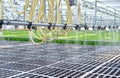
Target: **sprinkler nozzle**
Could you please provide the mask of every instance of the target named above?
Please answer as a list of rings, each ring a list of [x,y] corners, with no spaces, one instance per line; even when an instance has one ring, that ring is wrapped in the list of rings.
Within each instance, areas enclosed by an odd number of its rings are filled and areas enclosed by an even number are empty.
[[[102,30],[100,29],[103,27],[99,26],[97,28],[98,30]]]
[[[29,23],[27,27],[29,30],[30,30],[32,26],[32,22],[29,22]]]
[[[77,25],[75,27],[76,30],[80,29],[80,27],[81,26]]]
[[[0,30],[2,28],[3,20],[0,20]]]
[[[48,29],[51,30],[52,23],[49,23]]]
[[[88,30],[88,26],[86,25],[84,25],[85,30]]]
[[[66,25],[62,28],[65,30],[67,29],[67,24],[64,24]]]

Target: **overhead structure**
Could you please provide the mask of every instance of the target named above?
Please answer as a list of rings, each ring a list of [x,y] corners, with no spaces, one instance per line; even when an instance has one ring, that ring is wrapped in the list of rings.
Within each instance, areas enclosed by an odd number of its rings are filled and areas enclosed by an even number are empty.
[[[67,13],[66,18],[67,18],[64,23],[66,25],[63,28],[59,27],[59,24],[63,23],[62,22],[62,21],[61,13],[59,13],[63,11],[60,9],[61,5],[61,0],[46,0],[48,1],[40,0],[33,0],[31,1],[27,0],[25,1],[23,11],[17,11],[16,6],[13,4],[18,4],[18,2],[14,0],[10,0],[10,5],[12,9],[11,9],[14,14],[23,15],[23,13],[26,17],[25,16],[26,21],[30,22],[29,23],[28,27],[29,31],[29,35],[32,42],[36,44],[39,44],[34,41],[34,38],[39,39],[41,41],[40,44],[46,41],[52,41],[58,37],[59,36],[67,36],[71,30],[73,28],[69,26],[73,25],[72,24],[73,19],[72,18],[72,11],[71,6],[75,6],[74,2],[76,1],[66,0],[64,2],[66,6]],[[34,24],[32,23],[42,23],[40,22],[47,23],[50,25],[48,27],[44,26],[40,26],[36,27],[36,30],[33,30],[33,27],[30,26]],[[52,27],[53,24],[57,24],[58,26],[54,27]],[[48,5],[47,9],[45,8],[46,4],[45,6],[46,3]],[[79,7],[79,14],[81,10],[80,9]],[[81,18],[81,15],[79,15],[79,18]],[[80,6],[80,5],[76,5],[77,6],[81,7]],[[45,16],[45,12],[47,10],[46,14]],[[82,21],[81,19],[80,21]],[[10,22],[9,23],[10,25]]]

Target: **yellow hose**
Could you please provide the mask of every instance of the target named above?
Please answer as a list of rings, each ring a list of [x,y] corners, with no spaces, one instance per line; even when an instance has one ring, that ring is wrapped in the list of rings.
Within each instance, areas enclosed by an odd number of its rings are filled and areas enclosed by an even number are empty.
[[[30,9],[29,20],[28,18],[29,22],[33,22],[33,16],[35,11],[36,5],[38,1],[39,0],[32,0],[31,11]],[[41,39],[37,37],[34,33],[32,29],[32,27],[29,31],[29,36],[32,42],[38,45],[40,45],[34,41],[32,36],[33,36],[38,39]]]
[[[42,22],[47,23],[57,24],[61,24],[62,22],[61,14],[60,12],[60,8],[61,0],[47,0],[49,8],[48,12],[48,16],[46,17],[44,12],[45,12],[46,9],[44,7],[45,5],[44,0],[32,0],[32,3],[30,7],[30,12],[28,17],[28,21],[30,22],[34,22],[38,23]],[[67,28],[68,29],[64,30],[60,27],[55,26],[57,27],[53,28],[55,27],[51,27],[50,31],[48,28],[49,27],[46,27],[42,28],[42,26],[38,26],[40,27],[37,27],[37,30],[29,29],[29,34],[30,40],[34,43],[38,45],[44,43],[46,41],[52,41],[56,39],[57,38],[59,37],[57,36],[67,36],[70,32],[72,28],[71,27],[67,27]],[[67,14],[68,12],[66,23],[68,25],[72,25],[72,12],[71,7],[69,1],[70,0],[65,0],[67,8]],[[12,7],[13,11],[14,12],[18,14],[22,14],[27,12],[27,9],[29,5],[29,0],[26,0],[24,10],[23,12],[16,12],[14,6],[13,7],[13,2],[14,1],[10,0],[10,3]],[[81,17],[79,19],[80,23],[82,23],[82,21],[80,9],[80,4],[77,6],[79,6],[78,11],[79,15],[78,13],[79,16],[77,17]],[[38,12],[35,10],[39,1],[40,1],[40,4]],[[33,19],[36,11],[37,15],[38,14],[36,20]],[[40,43],[37,43],[33,40],[36,39],[37,39],[41,41]],[[56,4],[56,12],[55,10],[54,11],[55,6]],[[56,13],[55,15],[55,11]],[[1,15],[0,17],[1,19]]]
[[[0,0],[0,20],[4,19],[3,18],[3,5],[2,0]]]
[[[45,10],[44,5],[44,1],[42,0],[40,0],[41,5],[39,10],[38,13],[38,18],[36,22],[40,22],[45,16],[44,11]],[[37,30],[38,34],[42,34],[38,36],[45,38],[44,37],[46,38],[46,39],[44,39],[45,42],[46,40],[48,38],[45,37],[49,37],[49,32],[44,32],[46,31],[41,28],[43,27],[37,27]],[[46,29],[46,28],[45,27],[45,29]],[[48,31],[48,30],[47,29],[47,31]]]
[[[48,19],[47,23],[54,23],[55,22],[54,17],[54,0],[48,0],[49,11],[48,14]],[[54,36],[52,40],[49,40],[50,37],[54,35],[53,34],[56,32],[54,31],[55,29],[54,30],[52,26],[50,30],[48,30],[47,26],[46,28],[45,26],[43,31],[41,27],[36,28],[39,29],[37,30],[43,34],[41,35],[47,35],[48,38],[46,38],[47,40],[45,41],[52,41],[54,38]],[[41,1],[45,2],[43,0]],[[44,17],[46,16],[44,15],[43,15]],[[43,2],[43,4],[44,4],[44,3]],[[42,5],[41,4],[41,6],[42,6]],[[40,12],[41,12],[41,11],[40,10]],[[43,11],[43,13],[44,13],[44,12]],[[40,15],[40,14],[39,13],[39,15]],[[42,18],[43,18],[43,17],[42,16]],[[39,18],[38,17],[38,19],[39,19]]]
[[[38,17],[36,21],[38,23],[43,19],[45,15],[44,12],[45,8],[44,7],[44,1],[42,0],[40,0],[40,7],[38,13]],[[42,27],[37,27],[37,31],[40,37],[44,36],[46,34],[42,31]]]
[[[29,17],[29,21],[31,22],[32,21],[35,10],[36,4],[37,4],[37,0],[33,0],[31,7],[31,9]],[[31,39],[31,41],[34,43],[38,44],[38,45],[41,44],[46,41],[46,40],[48,36],[48,34],[47,34],[43,36],[41,43],[39,43],[39,44],[35,42],[31,36],[32,41]],[[37,36],[35,34],[31,28],[30,30],[30,34],[36,38],[37,39],[39,40],[42,39]],[[39,22],[40,19],[42,19],[43,15],[42,17],[40,16],[38,16],[38,20],[35,22]],[[43,7],[43,6],[42,5],[42,7]],[[40,7],[40,9],[41,9],[41,8]],[[42,18],[40,18],[40,17],[41,17]]]
[[[71,7],[69,1],[70,0],[66,0],[67,9],[68,13],[68,15],[67,19],[66,24],[71,25],[72,23],[72,14]],[[69,35],[67,34],[71,31],[71,27],[69,27],[66,29],[66,33],[64,34]]]

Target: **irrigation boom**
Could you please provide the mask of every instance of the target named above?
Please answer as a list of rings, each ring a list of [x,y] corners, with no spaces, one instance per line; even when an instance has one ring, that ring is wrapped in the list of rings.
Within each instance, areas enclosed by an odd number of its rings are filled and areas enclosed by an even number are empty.
[[[24,21],[20,21],[6,20],[0,20],[0,25],[17,25],[30,26],[34,27],[39,26],[49,27],[49,26],[53,27],[51,26],[56,27],[78,27],[80,25],[73,25],[61,24],[57,24],[47,23],[49,24],[45,23],[36,23]]]
[[[75,29],[85,28],[86,30],[90,28],[101,30],[99,29],[103,29],[102,30],[107,28],[112,29],[110,28],[114,29],[118,29],[118,26],[96,26],[98,27],[92,26],[92,27],[85,25],[77,25],[79,24],[74,25],[76,24],[72,25],[63,24],[59,24],[47,23],[49,24],[45,23],[37,23],[25,21],[20,21],[6,20],[0,20],[0,25],[2,26],[3,25],[19,25],[28,26],[28,30],[30,27],[35,27],[39,26],[44,27],[50,27],[48,28],[53,27],[63,27],[65,29],[67,27],[75,27]],[[1,27],[1,28],[2,28],[3,27]]]

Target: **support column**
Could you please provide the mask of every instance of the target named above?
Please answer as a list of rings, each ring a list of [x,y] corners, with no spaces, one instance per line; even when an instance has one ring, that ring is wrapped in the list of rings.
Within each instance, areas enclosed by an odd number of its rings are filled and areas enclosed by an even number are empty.
[[[114,26],[116,26],[116,8],[114,11]]]
[[[75,0],[77,1],[76,4],[76,24],[82,24],[82,18],[81,7],[80,0]]]
[[[47,12],[46,5],[46,0],[44,0],[44,10],[45,8],[44,13],[44,19],[46,23],[46,10]]]
[[[96,28],[97,25],[97,0],[95,0],[95,13],[94,24]]]

